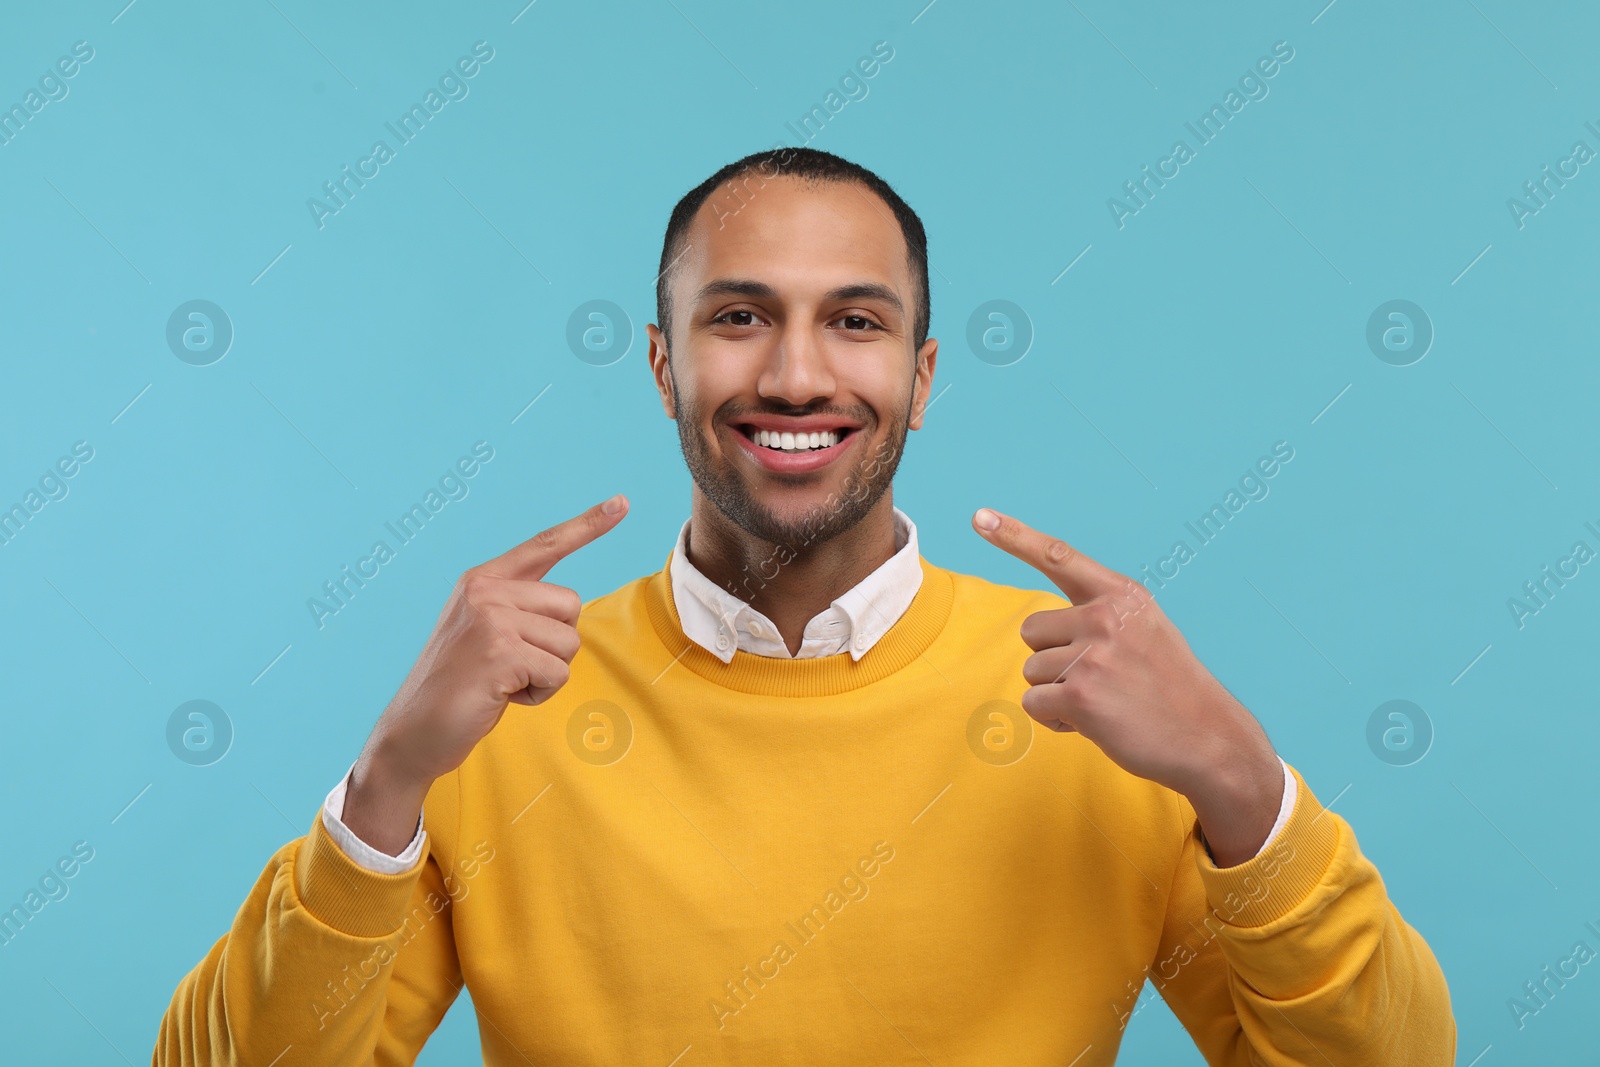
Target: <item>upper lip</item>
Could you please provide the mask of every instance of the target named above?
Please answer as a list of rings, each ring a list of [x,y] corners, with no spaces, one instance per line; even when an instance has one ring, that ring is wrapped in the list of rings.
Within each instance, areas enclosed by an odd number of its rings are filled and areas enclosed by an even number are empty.
[[[730,420],[730,424],[737,429],[750,428],[780,433],[788,432],[801,433],[860,429],[860,424],[833,416],[821,415],[801,417],[789,417],[766,415],[752,415]]]

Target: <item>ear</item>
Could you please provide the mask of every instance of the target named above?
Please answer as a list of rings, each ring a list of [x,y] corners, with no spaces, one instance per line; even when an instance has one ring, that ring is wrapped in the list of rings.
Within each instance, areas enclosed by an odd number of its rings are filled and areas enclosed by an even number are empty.
[[[914,383],[912,411],[908,426],[912,430],[920,429],[923,423],[923,417],[929,398],[937,357],[938,341],[930,337],[924,343],[918,357]]]
[[[648,340],[648,360],[662,404],[664,412],[669,419],[677,418],[665,338],[656,324],[651,323],[646,325]]]

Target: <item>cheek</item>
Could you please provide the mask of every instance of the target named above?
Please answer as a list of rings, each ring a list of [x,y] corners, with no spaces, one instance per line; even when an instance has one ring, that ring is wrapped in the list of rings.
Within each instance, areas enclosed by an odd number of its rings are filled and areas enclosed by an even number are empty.
[[[859,417],[865,424],[860,432],[869,438],[881,437],[886,427],[890,427],[906,413],[911,401],[911,394],[906,382],[891,374],[880,372],[875,368],[841,369],[837,360],[833,365],[833,395],[818,402],[823,406]]]
[[[756,387],[748,366],[733,358],[720,358],[714,353],[704,356],[697,352],[693,357],[694,369],[686,374],[682,366],[675,369],[676,397],[680,410],[691,412],[698,427],[705,433],[711,430],[711,421],[732,401],[741,401],[737,406],[743,407],[746,399],[757,400]]]

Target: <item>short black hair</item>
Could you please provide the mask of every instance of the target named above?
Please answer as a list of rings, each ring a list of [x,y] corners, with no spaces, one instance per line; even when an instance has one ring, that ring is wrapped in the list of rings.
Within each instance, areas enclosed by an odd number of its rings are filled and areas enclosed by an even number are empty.
[[[917,285],[913,353],[920,350],[927,337],[930,323],[930,303],[926,232],[919,217],[888,183],[868,169],[830,153],[812,148],[782,146],[748,155],[723,167],[686,194],[674,207],[666,229],[656,287],[657,320],[670,346],[672,305],[670,291],[673,267],[681,254],[685,234],[699,209],[724,182],[742,177],[747,184],[783,176],[797,177],[815,182],[856,182],[886,201],[900,227],[906,244],[913,282]]]

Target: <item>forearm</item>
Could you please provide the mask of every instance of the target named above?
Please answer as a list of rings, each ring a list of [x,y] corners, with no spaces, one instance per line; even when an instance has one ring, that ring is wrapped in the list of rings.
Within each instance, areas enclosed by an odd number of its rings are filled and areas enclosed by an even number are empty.
[[[180,1067],[270,1063],[291,1044],[308,1050],[304,1064],[368,1063],[382,1030],[385,990],[407,913],[418,890],[421,868],[399,875],[383,875],[360,868],[340,851],[319,821],[310,836],[282,846],[265,867],[227,932],[179,984],[161,1023],[153,1058],[154,1067]]]
[[[1416,1067],[1444,1067],[1453,1061],[1456,1030],[1444,974],[1422,935],[1405,922],[1389,899],[1377,868],[1361,853],[1349,823],[1324,808],[1297,774],[1297,803],[1284,829],[1260,855],[1223,869],[1194,844],[1187,863],[1200,879],[1177,890],[1168,935],[1191,944],[1193,962],[1179,981],[1162,990],[1187,1022],[1227,1012],[1239,1021],[1229,1041],[1205,1048],[1211,1062],[1281,1064],[1313,1062],[1407,1064]]]

